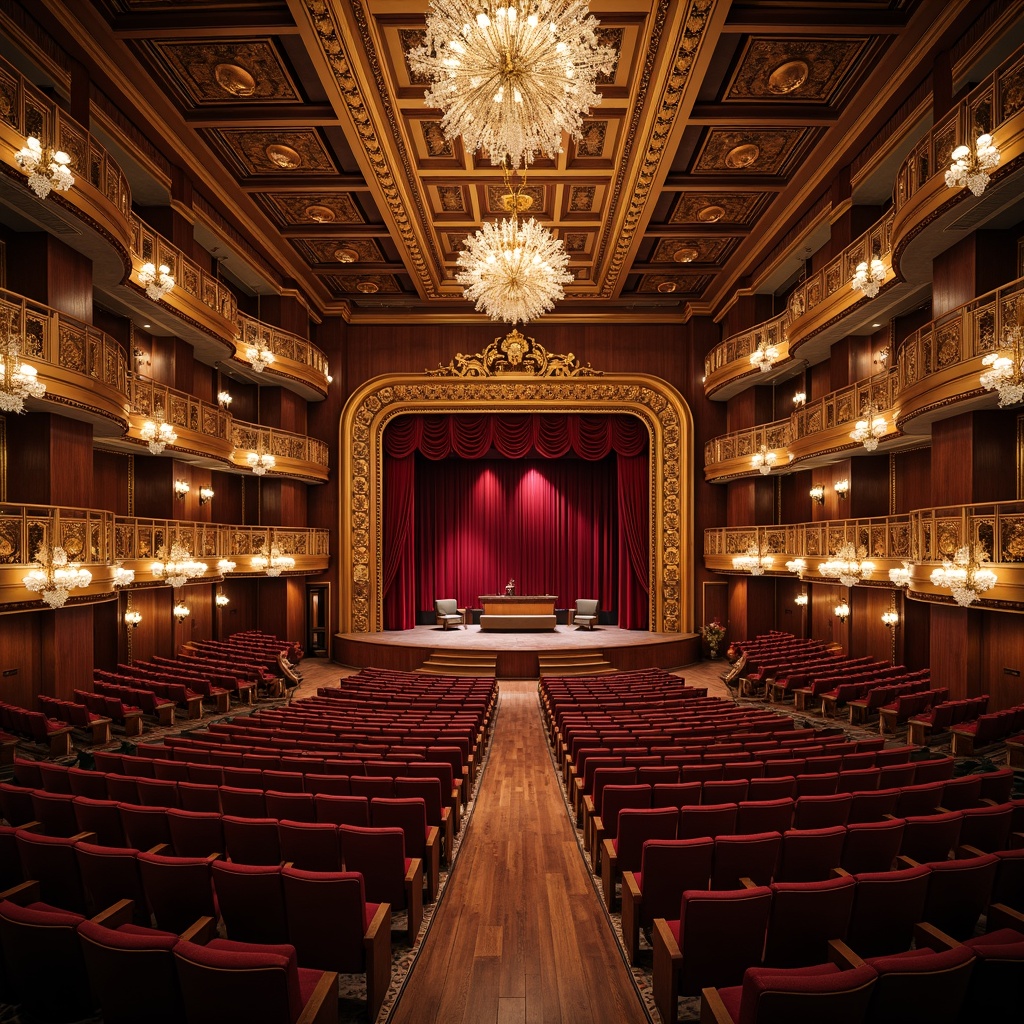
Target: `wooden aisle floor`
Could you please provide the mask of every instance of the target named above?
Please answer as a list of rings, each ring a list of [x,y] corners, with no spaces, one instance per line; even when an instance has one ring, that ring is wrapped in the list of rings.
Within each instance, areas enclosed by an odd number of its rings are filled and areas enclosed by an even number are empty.
[[[536,682],[500,682],[500,705],[487,768],[477,798],[477,806],[455,869],[415,967],[391,1019],[394,1024],[461,1024],[646,1024],[647,1017],[630,980],[580,854],[553,771],[539,714]]]

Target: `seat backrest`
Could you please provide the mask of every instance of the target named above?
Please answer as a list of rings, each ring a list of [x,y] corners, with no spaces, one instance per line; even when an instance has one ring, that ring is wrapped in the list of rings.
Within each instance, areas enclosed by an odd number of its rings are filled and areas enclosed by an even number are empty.
[[[300,792],[276,792],[269,789],[265,794],[266,813],[268,818],[315,822],[315,813],[314,798],[312,794]]]
[[[719,835],[736,833],[737,804],[733,803],[694,806],[686,806],[680,809],[679,838],[714,838]]]
[[[656,917],[674,920],[680,909],[683,891],[706,889],[711,875],[715,842],[707,838],[685,840],[649,840],[643,844],[640,870],[637,879],[641,886],[643,897],[640,910],[640,924],[649,929]]]
[[[902,952],[909,947],[914,934],[914,925],[922,920],[931,872],[926,866],[919,866],[895,871],[863,873],[854,876],[857,882],[847,943],[862,957]]]
[[[148,850],[160,844],[172,842],[166,808],[128,804],[121,801],[118,806],[126,839],[128,845],[138,850]]]
[[[939,781],[917,785],[913,785],[902,787],[897,803],[896,814],[901,817],[926,815],[934,813],[941,804],[944,790],[944,783]]]
[[[949,810],[962,810],[976,806],[981,799],[982,779],[981,775],[967,775],[954,779],[945,780],[940,805]]]
[[[837,793],[832,795],[810,796],[801,796],[796,799],[793,827],[797,829],[816,829],[847,824],[852,798],[849,793]]]
[[[404,882],[406,870],[406,855],[403,829],[397,827],[377,828],[361,828],[354,826],[340,825],[338,830],[345,870],[359,872],[363,874],[367,899],[375,903],[389,902],[394,910],[405,908],[407,903]]]
[[[242,818],[232,815],[224,814],[222,820],[226,852],[231,861],[239,864],[272,866],[280,864],[281,858],[276,819],[266,818]]]
[[[1002,804],[973,807],[964,809],[959,840],[960,845],[977,847],[988,854],[1006,848],[1009,843],[1014,808],[1010,801]]]
[[[426,813],[424,801],[418,798],[375,798],[370,801],[370,814],[371,826],[375,828],[400,828],[404,833],[406,857],[424,858],[426,851]]]
[[[955,811],[947,813],[904,817],[905,826],[901,844],[900,853],[920,863],[930,862],[945,859],[958,844],[963,820],[963,812]]]
[[[94,916],[122,899],[133,900],[137,919],[142,924],[148,923],[145,900],[137,859],[138,851],[131,848],[106,847],[80,841],[75,844],[75,851],[86,899],[87,911]]]
[[[229,938],[244,942],[267,943],[281,942],[287,940],[287,923],[284,906],[280,866],[256,866],[214,860],[211,868],[214,887],[221,913]]]
[[[959,860],[948,860],[932,862],[927,865],[931,870],[923,919],[961,941],[972,936],[979,917],[987,907],[999,859],[992,854],[987,855]]]
[[[645,843],[652,840],[673,840],[677,837],[678,813],[675,808],[639,808],[625,807],[618,812],[618,816],[615,847],[619,871],[635,871],[641,868],[642,854]]]
[[[714,841],[714,863],[711,888],[718,890],[741,888],[740,878],[748,878],[758,885],[768,885],[774,876],[781,847],[782,834],[776,830],[761,833],[718,836]]]
[[[883,821],[852,824],[848,826],[840,863],[841,868],[852,873],[890,871],[899,852],[905,825],[903,818]]]
[[[40,885],[40,894],[43,902],[80,915],[87,912],[85,896],[72,838],[53,837],[20,830],[15,834],[24,878],[37,880]]]
[[[763,963],[769,967],[797,967],[825,963],[829,958],[829,939],[845,940],[851,915],[856,884],[852,877],[845,876],[817,882],[776,883],[771,886],[772,900]]]
[[[262,789],[246,789],[224,785],[220,789],[221,806],[224,814],[229,814],[238,817],[246,817],[261,818],[266,816],[266,810],[265,795]]]
[[[457,615],[457,599],[435,599],[434,603],[436,615]]]
[[[576,615],[592,616],[598,614],[599,600],[595,599],[577,599],[575,603],[575,609]]]
[[[655,784],[652,793],[652,807],[679,807],[699,804],[702,785],[699,781],[673,783],[661,782]]]
[[[868,792],[856,792],[851,794],[851,801],[847,824],[876,821],[881,821],[888,815],[895,814],[896,807],[900,793],[900,789],[892,787]]]
[[[47,835],[70,837],[77,833],[77,822],[74,811],[73,797],[69,792],[53,793],[35,789],[32,794],[33,811],[36,819],[42,823],[43,829]]]
[[[876,980],[876,972],[866,964],[849,971],[808,972],[801,969],[781,970],[770,968],[750,968],[743,977],[739,1016],[739,1024],[791,1024],[795,1021],[826,1021],[830,1024],[859,1024],[874,1019],[865,1015]]]
[[[959,945],[949,949],[934,951],[923,948],[889,956],[870,958],[865,962],[877,972],[878,977],[866,1019],[873,1024],[902,1024],[908,1020],[907,1007],[914,1007],[914,1019],[942,1024],[956,1020],[958,1011],[964,1004],[974,965],[974,953],[968,946]]]
[[[366,969],[363,939],[366,928],[366,903],[362,875],[354,872],[318,872],[286,867],[281,871],[289,926],[289,937],[303,966],[346,973],[360,973]]]
[[[225,846],[221,815],[212,811],[195,811],[168,809],[167,816],[175,855],[181,857],[206,857],[215,853],[223,855],[225,851]]]
[[[784,832],[777,881],[821,881],[831,876],[832,869],[839,866],[846,830],[842,825],[822,829],[790,830]]]
[[[179,934],[201,917],[210,916],[216,920],[217,912],[214,904],[211,873],[211,862],[207,857],[169,856],[143,852],[138,854],[138,867],[147,903],[155,917],[158,927]]]
[[[741,801],[738,806],[736,826],[736,834],[750,834],[771,831],[785,832],[791,828],[795,803],[791,797],[782,798],[751,801]]]
[[[340,825],[352,825],[364,828],[369,826],[369,799],[365,796],[336,796],[328,794],[317,794],[314,798],[314,803],[317,822],[325,822]]]
[[[278,823],[279,840],[282,860],[302,870],[317,872],[340,872],[342,867],[341,851],[337,825],[329,823],[314,823],[283,820]]]

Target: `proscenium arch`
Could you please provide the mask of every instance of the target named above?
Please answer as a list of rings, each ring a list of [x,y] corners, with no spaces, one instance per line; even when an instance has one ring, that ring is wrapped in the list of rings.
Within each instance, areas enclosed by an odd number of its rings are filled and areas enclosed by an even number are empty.
[[[442,378],[410,374],[384,374],[365,383],[347,400],[338,429],[341,458],[338,541],[340,573],[339,631],[343,633],[371,633],[383,630],[383,514],[383,437],[386,426],[397,416],[416,414],[516,413],[625,414],[640,418],[649,435],[649,627],[653,632],[691,633],[693,614],[692,448],[693,428],[692,414],[680,393],[663,379],[643,374],[610,374],[576,377],[538,377],[527,374],[504,373],[493,377]]]

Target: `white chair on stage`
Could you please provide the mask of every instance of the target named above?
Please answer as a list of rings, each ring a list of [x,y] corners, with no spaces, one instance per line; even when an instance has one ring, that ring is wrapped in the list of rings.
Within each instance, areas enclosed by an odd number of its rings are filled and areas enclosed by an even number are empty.
[[[465,615],[466,609],[457,607],[457,599],[435,599],[436,623],[442,625],[446,631],[450,625],[457,625],[461,627],[465,625]]]
[[[575,608],[573,614],[573,624],[579,628],[584,626],[592,630],[598,619],[598,613],[599,601],[596,599],[577,599],[575,603]]]

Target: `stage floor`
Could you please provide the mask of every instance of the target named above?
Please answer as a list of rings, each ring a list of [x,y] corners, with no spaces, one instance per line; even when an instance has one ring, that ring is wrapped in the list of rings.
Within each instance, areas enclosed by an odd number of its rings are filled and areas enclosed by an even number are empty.
[[[406,630],[371,633],[335,634],[335,660],[356,667],[374,666],[410,670],[418,668],[434,652],[495,653],[498,678],[532,678],[538,674],[538,654],[601,652],[614,667],[622,670],[654,666],[676,669],[700,659],[700,640],[696,634],[659,633],[602,626],[590,630],[560,625],[552,631],[520,632],[483,632],[478,625],[448,629],[431,625]]]

